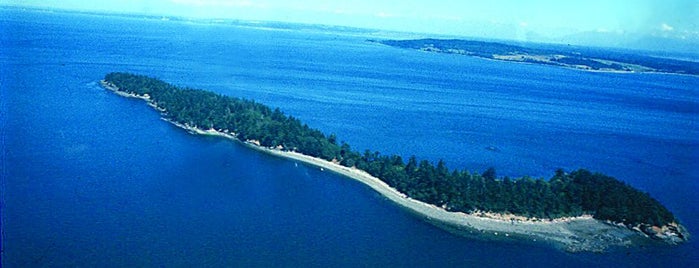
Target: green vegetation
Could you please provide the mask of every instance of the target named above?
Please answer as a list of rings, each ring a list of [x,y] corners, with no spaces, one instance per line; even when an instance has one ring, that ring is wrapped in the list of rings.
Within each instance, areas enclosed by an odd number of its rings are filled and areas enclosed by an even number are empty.
[[[494,42],[453,39],[416,39],[414,40],[368,40],[372,42],[376,42],[390,46],[401,48],[465,55],[498,60],[524,62],[593,70],[609,70],[629,72],[657,72],[699,75],[699,63],[690,61],[641,55],[635,53],[623,51],[558,45],[550,45],[528,43],[516,45]],[[508,58],[503,56],[518,56]]]
[[[559,169],[550,180],[525,177],[516,179],[498,177],[492,167],[481,174],[458,170],[449,170],[441,159],[436,165],[425,160],[419,161],[413,156],[406,162],[398,155],[385,155],[367,150],[360,154],[345,143],[338,144],[336,135],[327,135],[302,123],[294,117],[285,115],[278,109],[273,109],[250,100],[245,100],[194,89],[177,87],[154,78],[126,73],[109,73],[104,79],[126,93],[141,95],[148,94],[153,105],[163,112],[164,117],[175,122],[204,129],[214,129],[234,135],[242,141],[257,140],[262,146],[294,151],[363,170],[385,182],[410,197],[454,211],[471,212],[475,210],[510,213],[536,218],[555,218],[565,216],[576,216],[586,213],[592,214],[597,219],[619,222],[629,225],[646,224],[661,226],[674,221],[674,216],[656,200],[624,183],[606,175],[580,170],[567,173]]]

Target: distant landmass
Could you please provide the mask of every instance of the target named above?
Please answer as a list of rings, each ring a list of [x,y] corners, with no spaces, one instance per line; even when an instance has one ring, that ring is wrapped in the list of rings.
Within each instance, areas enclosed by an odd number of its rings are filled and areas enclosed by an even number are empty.
[[[699,62],[641,55],[637,53],[603,49],[581,49],[577,47],[567,47],[559,45],[518,45],[495,42],[457,39],[417,39],[413,40],[367,40],[399,48],[413,49],[430,52],[458,54],[496,60],[551,65],[589,71],[624,72],[652,72],[694,75],[699,75]]]

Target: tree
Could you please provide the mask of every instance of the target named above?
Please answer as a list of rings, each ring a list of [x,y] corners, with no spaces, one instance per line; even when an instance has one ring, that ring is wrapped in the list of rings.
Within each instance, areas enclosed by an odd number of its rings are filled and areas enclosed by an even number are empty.
[[[494,167],[490,167],[485,171],[483,172],[481,176],[485,179],[488,180],[495,180],[496,178],[496,171]]]
[[[671,212],[646,193],[641,192],[622,182],[606,175],[581,169],[567,173],[559,168],[549,181],[524,177],[512,179],[508,177],[498,180],[495,168],[490,167],[481,174],[455,170],[450,171],[443,160],[439,160],[436,166],[426,160],[419,161],[413,154],[405,164],[399,155],[383,155],[377,151],[364,150],[363,154],[352,150],[349,144],[342,142],[340,146],[334,133],[326,137],[321,131],[311,128],[294,117],[285,115],[279,108],[272,109],[254,101],[225,96],[201,90],[177,87],[154,78],[124,73],[110,73],[105,76],[105,80],[124,92],[141,95],[148,94],[152,105],[162,112],[165,118],[191,127],[225,129],[234,132],[241,141],[255,140],[268,147],[282,145],[284,149],[327,160],[339,160],[341,165],[361,169],[378,178],[410,197],[454,211],[469,212],[474,209],[498,212],[510,212],[520,215],[542,217],[578,216],[584,212],[593,214],[595,218],[631,224],[644,224],[663,225],[675,220]]]

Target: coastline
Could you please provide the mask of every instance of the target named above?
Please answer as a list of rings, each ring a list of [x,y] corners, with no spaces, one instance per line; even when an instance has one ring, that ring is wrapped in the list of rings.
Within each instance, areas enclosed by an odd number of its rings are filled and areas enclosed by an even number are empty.
[[[696,77],[699,75],[693,74],[673,72],[666,72],[654,69],[646,70],[625,70],[603,69],[598,69],[598,70],[586,68],[582,68],[570,65],[560,64],[549,64],[538,62],[532,62],[512,60],[501,59],[484,57],[472,55],[451,53],[445,52],[434,52],[426,51],[424,52],[435,53],[453,54],[473,57],[488,60],[500,62],[505,62],[523,64],[529,64],[543,66],[551,66],[566,69],[592,73],[609,74],[616,74],[627,75],[638,74],[661,75],[672,75],[692,77]]]
[[[634,69],[628,70],[624,70],[608,68],[598,69],[592,69],[590,66],[569,64],[549,61],[548,62],[542,61],[534,62],[523,60],[508,59],[502,57],[510,54],[493,54],[489,57],[479,55],[475,52],[456,49],[444,49],[424,46],[419,48],[384,43],[384,41],[399,41],[397,40],[384,40],[382,41],[370,39],[366,41],[402,49],[415,50],[428,53],[452,54],[472,57],[495,61],[520,63],[542,65],[546,65],[573,70],[595,73],[624,74],[650,74],[673,75],[696,77],[698,74],[679,71],[670,71],[659,68],[650,67],[629,62],[593,57],[585,57],[600,62],[610,62],[629,67],[634,67]],[[536,56],[544,56],[543,55],[534,55]],[[416,41],[414,40],[406,40],[409,41]],[[524,55],[529,55],[525,53]]]
[[[599,69],[584,68],[578,67],[571,65],[561,64],[557,64],[541,62],[534,62],[515,60],[503,59],[494,57],[490,58],[486,57],[473,55],[444,52],[440,52],[426,51],[424,52],[433,53],[455,54],[457,55],[468,56],[492,61],[513,63],[522,64],[528,64],[542,66],[549,66],[572,70],[592,73],[623,74],[662,74],[685,75],[692,75],[690,74],[675,73],[667,72],[663,72],[655,70],[636,71],[630,70]]]
[[[298,161],[322,169],[326,169],[343,176],[360,182],[369,187],[402,208],[415,215],[420,217],[434,225],[458,235],[491,239],[517,241],[547,242],[557,248],[571,252],[581,252],[585,251],[602,252],[612,247],[627,247],[638,244],[653,241],[640,230],[636,231],[624,226],[598,220],[589,215],[552,219],[531,219],[515,215],[480,212],[465,213],[461,212],[451,212],[439,207],[413,199],[398,191],[379,179],[359,169],[347,167],[322,159],[313,157],[295,152],[261,146],[255,141],[243,141],[237,138],[235,133],[228,133],[212,129],[206,130],[180,123],[160,117],[164,120],[193,134],[217,136],[239,142],[253,149],[275,156]],[[143,99],[152,107],[162,113],[167,112],[160,108],[152,101],[148,95],[138,95],[121,91],[114,85],[101,79],[100,84],[105,88],[121,96]]]
[[[640,241],[640,236],[635,232],[622,226],[607,223],[594,219],[589,215],[548,220],[534,220],[514,215],[505,215],[481,212],[473,213],[451,212],[439,207],[413,199],[398,191],[379,179],[359,169],[346,167],[326,160],[305,155],[295,152],[285,151],[256,145],[254,141],[242,141],[230,134],[221,132],[211,129],[205,130],[185,125],[164,118],[162,119],[193,134],[223,137],[243,144],[248,147],[274,156],[297,161],[326,170],[357,181],[377,192],[400,207],[438,227],[446,230],[457,235],[499,240],[519,241],[523,239],[532,241],[549,243],[555,247],[570,252],[605,252],[609,247],[622,246],[630,246]]]

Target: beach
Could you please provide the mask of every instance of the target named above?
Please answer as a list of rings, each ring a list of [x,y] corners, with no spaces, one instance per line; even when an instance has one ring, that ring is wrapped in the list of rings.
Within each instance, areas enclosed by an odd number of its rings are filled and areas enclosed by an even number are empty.
[[[162,117],[162,119],[188,131],[192,134],[218,136],[242,143],[250,148],[275,156],[297,161],[329,171],[360,182],[364,184],[407,211],[439,227],[457,235],[494,240],[526,241],[549,244],[557,248],[571,252],[602,252],[614,247],[627,247],[638,244],[652,242],[646,235],[639,231],[635,231],[624,226],[598,220],[589,215],[552,219],[532,219],[520,216],[476,211],[471,213],[451,212],[439,207],[413,199],[398,191],[379,179],[362,170],[351,167],[346,167],[333,162],[291,151],[275,148],[261,147],[257,141],[243,141],[238,139],[235,134],[213,129],[206,130],[172,121]],[[105,81],[100,81],[103,87],[122,96],[142,99],[161,113],[167,112],[159,108],[148,96],[132,94],[121,91],[115,86]]]
[[[439,207],[413,199],[398,191],[379,179],[359,169],[348,167],[322,159],[294,152],[259,146],[253,141],[239,141],[234,135],[211,129],[205,130],[181,124],[170,120],[163,119],[194,134],[217,136],[240,142],[253,149],[276,156],[301,162],[318,168],[324,171],[329,171],[360,182],[369,187],[397,205],[415,215],[437,226],[457,235],[494,240],[526,241],[547,243],[557,248],[571,252],[603,252],[612,247],[622,247],[631,246],[646,239],[639,233],[622,226],[597,220],[589,215],[552,219],[531,219],[515,215],[507,215],[484,212],[465,213],[461,212],[451,212]]]
[[[554,246],[570,252],[587,251],[601,252],[612,246],[629,246],[638,238],[639,234],[624,227],[607,223],[594,219],[589,215],[548,220],[527,219],[519,216],[477,212],[469,214],[461,212],[451,212],[439,207],[410,198],[398,191],[379,179],[359,169],[346,167],[332,162],[298,153],[260,147],[251,144],[252,147],[276,156],[295,160],[328,170],[363,183],[394,203],[427,221],[458,235],[471,236],[480,236],[487,239],[507,240],[511,239],[518,240],[525,239],[534,242],[548,242]]]

